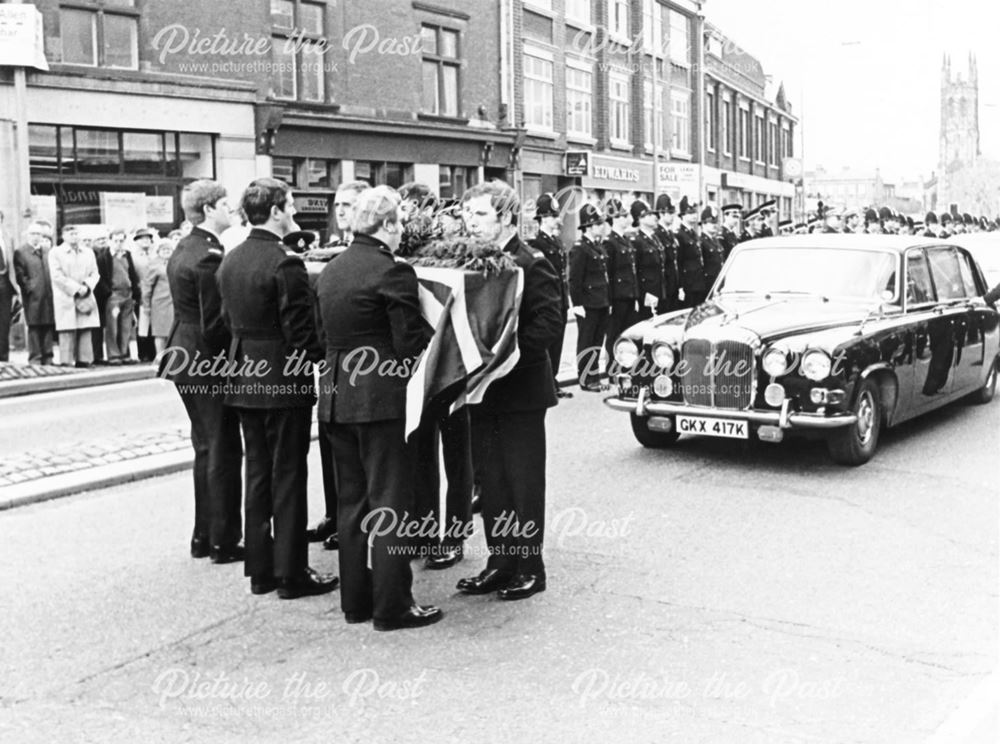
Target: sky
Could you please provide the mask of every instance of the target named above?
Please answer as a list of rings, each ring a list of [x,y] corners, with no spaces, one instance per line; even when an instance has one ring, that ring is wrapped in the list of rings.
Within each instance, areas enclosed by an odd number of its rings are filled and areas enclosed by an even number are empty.
[[[811,0],[706,0],[704,10],[707,20],[762,63],[766,74],[783,83],[794,112],[802,118],[802,153],[807,171],[822,165],[828,172],[846,167],[873,171],[877,167],[889,182],[928,176],[937,168],[940,115],[941,56],[951,53],[953,71],[965,71],[969,51],[978,55],[981,147],[984,156],[1000,161],[1000,2],[993,0],[842,0],[833,4]]]

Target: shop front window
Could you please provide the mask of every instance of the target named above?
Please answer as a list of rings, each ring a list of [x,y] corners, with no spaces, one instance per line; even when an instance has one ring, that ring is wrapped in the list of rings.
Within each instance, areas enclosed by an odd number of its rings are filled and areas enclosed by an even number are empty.
[[[440,165],[439,190],[440,197],[445,199],[461,197],[465,191],[476,183],[477,177],[477,169],[472,167]]]
[[[57,173],[59,169],[58,150],[58,127],[54,126],[31,124],[28,131],[29,147],[29,159],[31,174],[42,174]]]
[[[209,178],[215,178],[214,163],[213,138],[209,134],[179,133],[179,140],[178,157],[180,168],[180,175],[186,179]]]
[[[76,129],[77,171],[81,173],[108,174],[118,174],[121,170],[121,161],[117,131],[100,130]]]
[[[374,161],[355,161],[355,179],[369,182],[373,185],[387,185],[393,188],[397,188],[411,179],[412,164]]]
[[[126,174],[155,175],[162,175],[164,171],[164,150],[162,133],[123,132],[124,169]]]

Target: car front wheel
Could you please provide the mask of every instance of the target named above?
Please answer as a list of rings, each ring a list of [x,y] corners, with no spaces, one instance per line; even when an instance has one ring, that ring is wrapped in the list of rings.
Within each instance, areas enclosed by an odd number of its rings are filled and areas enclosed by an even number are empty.
[[[994,398],[997,386],[997,363],[995,359],[991,367],[984,386],[971,395],[971,399],[974,404],[987,404]]]
[[[883,415],[879,389],[873,380],[867,379],[861,382],[852,411],[856,417],[856,422],[833,433],[828,440],[828,446],[831,457],[837,463],[850,466],[857,466],[867,463],[875,454],[881,429]]]
[[[680,436],[675,430],[668,432],[651,430],[648,425],[648,419],[634,414],[630,414],[632,430],[635,437],[639,443],[648,448],[665,448],[669,447],[675,443]]]

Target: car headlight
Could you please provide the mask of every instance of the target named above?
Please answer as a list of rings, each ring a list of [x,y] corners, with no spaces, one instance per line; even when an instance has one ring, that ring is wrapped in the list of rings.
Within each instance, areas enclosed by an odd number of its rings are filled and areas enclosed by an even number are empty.
[[[616,363],[624,369],[629,369],[635,365],[639,357],[639,349],[635,342],[627,338],[621,338],[613,345],[613,355]]]
[[[825,351],[819,350],[809,350],[803,357],[801,363],[801,373],[808,379],[815,381],[823,380],[829,377],[832,369],[832,362],[830,357]]]
[[[786,374],[788,370],[788,356],[785,350],[778,348],[771,348],[763,355],[762,364],[764,370],[769,376],[776,377]]]
[[[657,343],[652,346],[651,355],[654,362],[657,366],[668,371],[674,366],[675,356],[673,350],[666,343]]]

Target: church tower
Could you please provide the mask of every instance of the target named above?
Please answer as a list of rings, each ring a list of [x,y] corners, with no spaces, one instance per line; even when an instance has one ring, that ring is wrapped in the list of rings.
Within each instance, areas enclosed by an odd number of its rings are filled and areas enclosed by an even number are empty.
[[[975,164],[980,156],[978,73],[975,54],[969,53],[966,76],[960,71],[953,75],[950,55],[944,54],[941,81],[941,122],[939,140],[939,173],[944,174]]]

